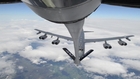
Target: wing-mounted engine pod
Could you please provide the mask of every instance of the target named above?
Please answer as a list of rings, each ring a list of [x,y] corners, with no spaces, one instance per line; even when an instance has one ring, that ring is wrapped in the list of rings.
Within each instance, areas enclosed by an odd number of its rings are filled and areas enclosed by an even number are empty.
[[[61,42],[60,41],[58,37],[56,40],[52,41],[53,46],[54,44],[57,45]]]
[[[41,36],[40,35],[39,39],[44,40],[48,37],[47,36],[46,34]]]
[[[104,48],[107,49],[111,49],[113,47],[105,41],[105,43],[103,45]]]
[[[101,0],[21,0],[25,3],[37,14],[43,18],[44,18],[50,21],[60,23],[66,23],[73,22],[83,19],[89,15],[98,8],[98,7],[101,3]]]
[[[123,46],[127,46],[127,43],[123,41],[122,41],[120,38],[118,42],[119,44],[119,45]]]

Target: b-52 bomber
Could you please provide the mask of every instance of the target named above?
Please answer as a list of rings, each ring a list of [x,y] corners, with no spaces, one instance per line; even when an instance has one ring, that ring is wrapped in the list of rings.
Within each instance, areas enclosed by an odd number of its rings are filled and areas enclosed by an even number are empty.
[[[107,4],[112,5],[129,7],[136,8],[140,8],[140,0],[1,0],[0,3],[1,4],[5,4],[22,2],[24,3],[30,8],[37,14],[41,17],[49,21],[56,23],[60,23],[65,25],[69,32],[71,36],[71,37],[64,36],[52,33],[37,29],[34,29],[39,32],[36,34],[43,33],[45,34],[43,35],[38,38],[43,40],[47,38],[47,35],[56,36],[57,38],[56,40],[52,41],[52,44],[58,45],[60,42],[60,38],[73,41],[75,53],[75,55],[72,54],[67,48],[63,48],[64,51],[73,59],[75,64],[78,65],[80,65],[80,61],[81,61],[92,52],[93,52],[93,49],[91,49],[85,53],[85,43],[95,42],[99,42],[103,41],[105,42],[103,45],[105,49],[111,49],[112,47],[111,45],[107,43],[107,41],[114,40],[118,40],[118,42],[121,46],[125,46],[128,44],[125,42],[121,40],[125,38],[129,41],[130,41],[130,37],[133,37],[134,35],[123,36],[107,38],[97,39],[85,39],[84,34],[83,27],[85,18],[89,16],[92,12],[96,11],[101,4]]]
[[[75,44],[74,42],[75,53],[75,57],[67,48],[63,48],[64,51],[69,55],[71,59],[73,59],[75,64],[79,65],[80,64],[80,60],[81,61],[87,56],[94,51],[92,50],[94,49],[91,49],[85,53],[85,43],[95,42],[93,43],[98,42],[106,41],[105,42],[103,45],[104,48],[107,49],[111,49],[112,47],[111,45],[107,43],[107,41],[114,40],[118,40],[118,44],[122,46],[126,46],[128,44],[120,39],[124,39],[124,38],[128,40],[128,41],[132,41],[128,38],[135,36],[133,35],[123,36],[117,37],[107,38],[93,39],[84,39],[84,35],[85,31],[82,30],[82,32],[80,36],[79,37],[79,42],[78,40]],[[48,37],[46,36],[49,35],[52,37],[52,36],[56,36],[57,38],[57,39],[52,41],[53,46],[54,45],[58,45],[60,43],[60,39],[59,38],[71,41],[75,40],[70,37],[60,35],[52,33],[37,29],[34,29],[39,32],[36,34],[44,33],[44,35],[41,35],[39,38],[40,40],[44,40]],[[76,60],[77,58],[77,62]]]

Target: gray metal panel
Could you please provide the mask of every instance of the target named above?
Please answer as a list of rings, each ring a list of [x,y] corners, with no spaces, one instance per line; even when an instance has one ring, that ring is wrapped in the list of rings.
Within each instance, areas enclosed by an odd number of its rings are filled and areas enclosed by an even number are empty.
[[[36,13],[43,18],[44,18],[51,21],[62,22],[66,22],[78,20],[85,17],[91,13],[95,10],[96,10],[97,7],[101,4],[101,0],[88,0],[79,4],[68,7],[58,8],[45,8],[33,5],[27,3],[23,0],[23,2],[24,2]]]

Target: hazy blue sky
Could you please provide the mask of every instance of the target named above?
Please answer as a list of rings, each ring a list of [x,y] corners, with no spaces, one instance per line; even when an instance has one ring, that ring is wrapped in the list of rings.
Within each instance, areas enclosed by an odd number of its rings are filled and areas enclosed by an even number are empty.
[[[140,9],[136,8],[130,8],[122,7],[114,6],[106,5],[102,4],[97,10],[96,12],[92,13],[91,17],[96,18],[110,18],[125,19],[136,19],[140,20]],[[23,19],[21,18],[26,19],[40,19],[40,17],[36,16],[36,14],[28,8],[25,4],[21,3],[16,3],[18,4],[1,4],[0,7],[0,16],[1,20],[12,19]]]

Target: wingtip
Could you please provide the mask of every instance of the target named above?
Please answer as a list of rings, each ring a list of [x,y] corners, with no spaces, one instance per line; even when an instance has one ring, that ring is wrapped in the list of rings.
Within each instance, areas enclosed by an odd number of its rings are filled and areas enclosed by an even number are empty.
[[[134,37],[134,35],[130,35],[130,37]]]

